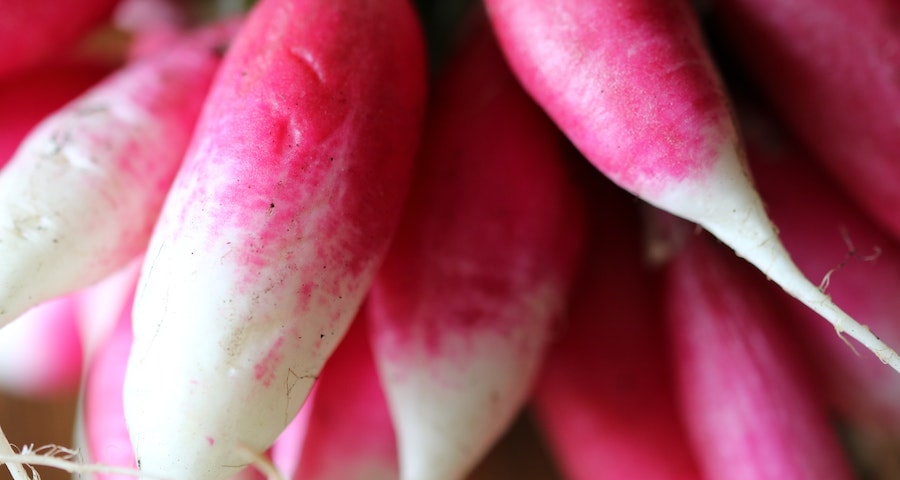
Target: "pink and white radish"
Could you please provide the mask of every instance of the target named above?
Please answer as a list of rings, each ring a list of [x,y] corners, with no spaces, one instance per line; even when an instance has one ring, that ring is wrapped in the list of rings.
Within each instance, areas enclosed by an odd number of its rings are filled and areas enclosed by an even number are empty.
[[[43,121],[26,138],[8,165],[0,173],[0,255],[4,260],[0,265],[0,326],[7,323],[28,308],[43,301],[88,286],[115,271],[144,250],[154,222],[186,148],[207,88],[220,60],[218,51],[235,27],[230,23],[205,31],[156,56],[135,62],[118,72]]]
[[[125,422],[122,393],[126,364],[132,345],[131,308],[134,293],[130,293],[124,301],[124,306],[113,331],[97,351],[86,371],[82,394],[80,418],[83,440],[82,446],[87,462],[120,468],[136,469],[135,459]],[[96,480],[109,480],[130,478],[120,475],[98,475]]]
[[[846,191],[896,237],[900,239],[900,191],[897,186],[900,181],[900,81],[900,30],[896,21],[900,14],[900,4],[894,0],[716,0],[712,3],[719,29],[735,50],[742,64],[790,130],[813,155],[813,159],[823,163]]]
[[[130,308],[131,293],[135,289],[143,256],[139,256],[124,267],[97,283],[73,294],[76,300],[78,312],[78,325],[85,362],[89,365],[94,354],[98,349],[114,331],[124,308]]]
[[[303,407],[309,415],[301,450],[296,453],[297,468],[291,478],[298,480],[394,480],[398,478],[397,453],[394,432],[385,398],[381,387],[369,344],[366,318],[360,315],[327,363],[316,385],[314,393]]]
[[[122,395],[126,364],[132,345],[132,325],[131,310],[133,295],[133,289],[120,301],[126,305],[122,310],[113,332],[98,350],[87,369],[84,381],[76,430],[83,462],[95,471],[95,480],[126,480],[135,478],[136,463],[125,420]],[[230,480],[260,480],[264,478],[253,466],[235,474]]]
[[[75,392],[80,381],[83,357],[77,319],[77,307],[75,297],[71,295],[46,302],[29,310],[6,328],[0,330],[0,389],[7,393],[29,397],[51,397]]]
[[[893,368],[900,371],[900,357],[872,333],[843,312],[799,271],[783,248],[741,161],[743,155],[720,81],[704,47],[688,1],[653,0],[613,1],[580,0],[486,0],[486,5],[505,52],[520,81],[589,160],[613,181],[651,204],[701,225],[766,274],[769,278],[833,324],[836,330],[855,338]]]
[[[632,197],[605,180],[591,182],[591,229],[587,239],[591,248],[576,287],[562,338],[553,346],[545,362],[533,401],[538,424],[565,477],[572,480],[592,480],[600,478],[618,478],[686,480],[699,478],[699,472],[677,409],[666,341],[658,277],[652,274],[644,260],[636,205]]]
[[[150,475],[197,480],[226,479],[249,461],[245,452],[264,452],[296,414],[323,365],[351,323],[393,236],[407,190],[424,110],[426,74],[423,41],[415,14],[406,0],[265,0],[256,4],[228,52],[206,102],[187,157],[160,216],[147,253],[134,312],[134,344],[125,383],[125,412],[139,466]]]
[[[311,405],[315,400],[318,382],[315,382],[312,387],[304,404],[298,413],[282,432],[271,447],[270,454],[274,466],[286,479],[293,478],[299,466],[298,462],[301,454],[304,450],[307,437],[306,433],[311,420],[310,416],[312,410]]]
[[[10,0],[3,2],[3,12],[0,16],[0,45],[4,45],[3,53],[0,57],[0,78],[6,77],[35,65],[68,46],[104,19],[110,12],[117,0],[83,0],[67,2],[60,2],[53,0]]]
[[[553,330],[563,311],[582,243],[583,208],[576,186],[570,180],[561,150],[562,140],[555,128],[518,85],[509,72],[490,32],[483,27],[461,50],[435,88],[417,174],[398,233],[371,292],[369,303],[373,349],[397,435],[401,479],[457,479],[471,470],[509,426],[526,401]]]
[[[668,318],[682,414],[704,477],[711,480],[852,479],[849,463],[827,418],[821,398],[811,389],[811,377],[782,330],[783,312],[772,307],[775,303],[761,280],[709,236],[703,234],[692,237],[668,267],[665,288],[665,308]]]
[[[30,130],[46,117],[99,81],[109,73],[107,69],[97,65],[82,63],[71,63],[61,66],[46,66],[28,71],[14,77],[0,81],[0,168],[7,163]]]
[[[825,291],[855,317],[877,329],[888,342],[900,342],[900,327],[895,316],[900,310],[900,249],[896,242],[844,196],[816,165],[804,158],[800,150],[790,145],[789,140],[760,131],[760,119],[751,120],[742,116],[750,163],[758,180],[759,189],[787,247],[802,270],[811,278],[829,279]],[[848,421],[897,435],[900,431],[900,380],[888,370],[878,368],[875,358],[861,359],[810,312],[792,300],[789,304],[796,320],[792,324],[804,333],[803,337],[829,401]]]

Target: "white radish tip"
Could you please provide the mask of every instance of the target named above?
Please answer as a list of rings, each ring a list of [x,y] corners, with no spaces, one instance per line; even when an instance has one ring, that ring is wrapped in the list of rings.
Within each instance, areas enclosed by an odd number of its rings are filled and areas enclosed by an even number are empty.
[[[830,322],[839,333],[847,333],[876,355],[881,361],[900,373],[900,356],[870,331],[835,305],[830,298],[808,279],[804,275],[794,263],[778,236],[777,230],[766,214],[761,199],[752,184],[734,146],[727,145],[723,150],[716,165],[707,177],[669,190],[656,202],[660,208],[697,223],[734,250],[737,255],[750,262],[786,292]]]

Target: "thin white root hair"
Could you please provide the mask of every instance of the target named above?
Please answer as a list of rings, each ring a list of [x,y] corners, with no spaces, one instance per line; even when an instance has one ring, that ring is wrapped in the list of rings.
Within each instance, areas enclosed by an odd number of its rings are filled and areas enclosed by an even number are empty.
[[[853,352],[857,357],[862,357],[855,345],[843,335],[843,333],[835,326],[835,331],[837,335]]]
[[[84,474],[99,473],[130,476],[143,479],[162,480],[162,479],[148,475],[140,470],[96,464],[85,464],[78,461],[79,451],[56,445],[47,445],[36,448],[32,445],[26,445],[22,447],[20,452],[16,452],[0,428],[0,464],[5,464],[9,470],[14,480],[40,480],[41,476],[34,467],[41,466],[58,469],[73,474]],[[25,466],[30,470],[30,474],[26,471]]]
[[[29,476],[28,472],[26,472],[24,462],[19,462],[15,460],[10,461],[0,461],[2,463],[6,465],[13,479],[14,480],[39,480],[40,478],[39,474],[31,467],[29,467],[32,471],[33,476]],[[15,457],[18,455],[13,451],[13,447],[0,427],[0,457],[10,456]]]
[[[97,473],[131,476],[137,478],[159,480],[163,479],[146,474],[140,470],[97,464],[84,464],[75,460],[34,453],[30,454],[14,454],[0,454],[0,463],[10,466],[16,464],[29,466],[34,473],[34,477],[24,476],[22,480],[39,480],[40,476],[34,470],[33,466],[43,466],[57,469],[72,473],[84,474]],[[14,476],[15,480],[20,478]]]
[[[267,480],[286,480],[283,475],[271,461],[263,455],[254,451],[245,445],[238,445],[237,448],[239,454],[246,457],[250,462],[253,467],[266,476]]]
[[[858,322],[838,307],[824,291],[808,280],[791,259],[790,255],[777,237],[758,199],[758,214],[753,217],[753,222],[736,229],[731,220],[706,224],[706,229],[732,248],[739,255],[754,265],[789,294],[810,308],[832,324],[839,336],[843,333],[854,339],[878,357],[881,362],[900,373],[900,356],[865,326]],[[844,236],[849,248],[853,249],[848,236]]]
[[[828,271],[823,277],[817,288],[823,293],[825,293],[829,285],[832,274],[844,268],[851,258],[855,256],[857,252],[853,243],[845,226],[840,226],[840,232],[843,240],[847,248],[847,252],[841,262],[836,266]]]

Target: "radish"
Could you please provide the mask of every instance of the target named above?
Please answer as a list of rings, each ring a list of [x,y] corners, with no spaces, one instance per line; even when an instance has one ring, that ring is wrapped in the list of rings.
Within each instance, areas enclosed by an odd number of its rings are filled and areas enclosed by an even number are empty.
[[[3,13],[0,17],[0,45],[4,45],[3,54],[0,58],[0,78],[25,70],[63,49],[102,21],[110,12],[117,0],[85,0],[61,2],[53,0],[8,0],[3,3]]]
[[[103,78],[108,73],[107,69],[97,65],[76,63],[59,66],[45,66],[28,71],[14,77],[0,81],[0,167],[7,163],[30,130],[47,116]]]
[[[811,378],[782,330],[783,312],[772,307],[774,303],[765,286],[745,264],[739,262],[709,236],[701,234],[690,239],[685,249],[678,253],[666,271],[665,305],[672,341],[682,415],[705,478],[713,480],[852,479],[849,464],[825,415],[824,406],[811,387]]]
[[[80,379],[82,364],[82,351],[78,328],[76,299],[71,295],[46,302],[28,311],[6,328],[0,331],[0,388],[5,392],[19,396],[38,397],[54,397],[75,392]]]
[[[90,464],[96,472],[95,480],[126,480],[135,478],[136,464],[124,417],[122,394],[126,363],[132,344],[131,311],[133,288],[121,303],[125,303],[112,335],[102,345],[93,359],[86,373],[78,421],[79,425],[82,460]],[[249,467],[231,477],[230,480],[261,480],[265,478],[256,468]]]
[[[663,324],[659,283],[643,260],[636,204],[621,191],[605,180],[592,182],[592,228],[588,236],[591,249],[579,278],[562,338],[553,346],[543,368],[533,401],[538,425],[567,479],[590,480],[601,478],[670,479],[697,479],[699,473],[677,410]]]
[[[873,334],[843,312],[798,270],[781,244],[746,171],[739,142],[717,74],[702,42],[688,1],[636,0],[627,2],[583,0],[486,0],[486,5],[505,53],[520,81],[588,159],[616,183],[655,206],[703,226],[792,295],[831,322],[839,333],[844,332],[856,339],[894,369],[900,371],[900,357]]]
[[[311,420],[310,416],[312,410],[311,406],[315,401],[318,383],[315,383],[311,389],[307,399],[298,413],[276,440],[270,450],[273,466],[287,479],[293,478],[298,468],[299,457],[304,450],[307,437],[306,433]]]
[[[896,207],[900,201],[900,165],[897,160],[900,144],[900,39],[897,19],[900,15],[900,4],[895,0],[717,0],[712,2],[718,26],[755,82],[762,90],[790,131],[814,154],[813,158],[823,164],[847,192],[897,238],[900,238],[900,211]]]
[[[393,480],[398,478],[397,454],[393,429],[388,409],[379,381],[367,334],[366,319],[359,316],[326,365],[318,381],[314,394],[302,408],[308,410],[309,420],[305,432],[301,450],[297,452],[298,467],[291,477],[298,480]]]
[[[225,42],[235,26],[229,23],[202,32],[160,55],[129,65],[43,121],[27,137],[0,175],[0,255],[5,259],[0,266],[0,326],[35,304],[92,284],[116,270],[143,251],[158,212],[179,165],[203,99],[220,57],[215,49]]]
[[[248,463],[249,453],[265,451],[297,413],[319,371],[348,328],[387,249],[405,198],[424,111],[426,74],[423,41],[414,12],[405,0],[265,0],[256,4],[225,58],[206,102],[184,164],[161,213],[146,256],[134,312],[134,344],[125,383],[125,412],[138,463],[148,475],[197,480],[224,479]]]
[[[811,278],[829,279],[824,291],[846,307],[848,312],[878,329],[887,341],[900,342],[900,326],[895,318],[900,306],[900,247],[839,191],[826,176],[786,139],[771,134],[771,126],[742,113],[751,167],[759,180],[759,188],[786,245],[803,271]],[[900,391],[900,381],[888,370],[877,368],[875,358],[861,359],[808,311],[795,302],[789,302],[794,317],[818,369],[818,376],[832,405],[850,422],[900,435],[900,407],[897,402]]]
[[[85,455],[90,462],[110,466],[135,469],[136,464],[125,421],[122,394],[126,363],[132,344],[131,311],[134,290],[124,302],[124,307],[112,333],[98,350],[91,362],[84,379],[81,419],[83,431]],[[98,475],[96,480],[124,479],[129,477],[118,475]]]
[[[73,294],[76,300],[79,335],[81,339],[83,352],[86,364],[91,364],[91,359],[98,348],[105,343],[107,338],[112,334],[131,293],[135,288],[143,256],[139,256],[124,267],[97,283]]]
[[[401,479],[457,479],[469,472],[510,425],[528,397],[556,321],[561,317],[582,244],[582,202],[566,169],[559,133],[514,81],[489,31],[484,27],[464,45],[436,86],[416,177],[399,231],[371,292],[369,308],[373,349],[397,435]]]

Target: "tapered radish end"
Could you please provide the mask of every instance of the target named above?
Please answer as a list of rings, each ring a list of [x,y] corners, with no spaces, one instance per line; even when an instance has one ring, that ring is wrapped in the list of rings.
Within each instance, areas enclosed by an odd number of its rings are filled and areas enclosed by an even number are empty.
[[[778,236],[777,230],[768,217],[761,199],[753,186],[738,150],[730,143],[720,151],[719,160],[706,176],[669,189],[652,202],[665,210],[697,223],[735,251],[737,255],[751,263],[785,291],[830,322],[839,335],[845,333],[874,353],[883,362],[900,373],[900,357],[866,327],[859,323],[835,305],[829,297],[808,279],[803,274],[794,263]]]
[[[522,329],[515,339],[493,335],[485,330],[472,339],[454,338],[441,346],[445,352],[454,352],[438,359],[426,351],[406,352],[404,356],[388,360],[382,358],[379,367],[382,376],[391,387],[386,390],[397,434],[401,480],[462,478],[472,470],[512,421],[519,409],[513,407],[526,396],[543,349],[530,329]],[[533,372],[524,375],[509,372]],[[517,345],[512,352],[510,345]]]

